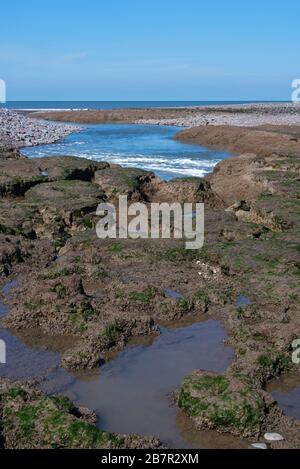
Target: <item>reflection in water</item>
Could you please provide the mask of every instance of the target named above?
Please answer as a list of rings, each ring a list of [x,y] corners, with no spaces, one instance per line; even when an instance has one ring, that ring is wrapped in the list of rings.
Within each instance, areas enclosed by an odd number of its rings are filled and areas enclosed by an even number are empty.
[[[127,347],[118,357],[101,368],[100,373],[93,379],[89,376],[88,381],[78,380],[71,385],[67,391],[71,390],[77,401],[96,409],[99,416],[101,427],[106,430],[124,433],[137,433],[145,435],[158,435],[169,447],[186,447],[193,446],[193,441],[189,441],[187,432],[183,437],[180,429],[176,423],[177,413],[176,407],[171,405],[170,395],[177,388],[184,377],[189,373],[198,368],[220,372],[224,371],[229,365],[233,358],[233,353],[230,348],[224,347],[225,331],[217,321],[207,321],[191,326],[172,330],[168,329],[162,329],[162,334],[153,341],[152,345],[146,347],[142,345]],[[216,446],[216,434],[211,443]],[[202,446],[199,440],[195,447]]]
[[[236,307],[247,306],[252,304],[252,303],[251,299],[245,296],[240,296],[237,298]]]
[[[267,391],[270,392],[277,401],[280,407],[287,416],[300,420],[300,370],[299,373],[292,373],[282,376],[278,379],[271,382],[267,387]]]
[[[182,299],[185,297],[180,293],[168,288],[164,290],[165,297],[169,298]]]
[[[225,331],[219,322],[210,320],[189,326],[172,329],[163,328],[159,337],[134,342],[97,372],[76,376],[60,368],[60,353],[69,346],[65,338],[47,338],[32,331],[18,336],[4,329],[0,330],[0,337],[6,341],[8,358],[7,365],[0,366],[0,376],[15,379],[36,379],[42,391],[49,393],[59,393],[68,395],[77,405],[85,405],[96,411],[99,419],[99,424],[103,429],[122,433],[135,433],[143,435],[157,435],[167,446],[175,448],[242,447],[246,444],[235,438],[220,435],[215,432],[199,432],[193,429],[191,422],[179,412],[175,406],[171,405],[171,393],[177,388],[184,377],[195,369],[202,369],[223,372],[234,359],[232,350],[224,345]],[[7,308],[0,305],[0,310],[7,314]],[[11,286],[5,289],[5,294],[9,295]]]

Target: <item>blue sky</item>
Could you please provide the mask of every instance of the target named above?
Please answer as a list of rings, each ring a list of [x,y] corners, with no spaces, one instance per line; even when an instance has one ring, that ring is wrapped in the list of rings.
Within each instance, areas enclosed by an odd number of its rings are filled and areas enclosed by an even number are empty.
[[[0,6],[0,78],[7,80],[8,100],[244,100],[286,100],[290,99],[292,79],[300,78],[299,46],[300,42],[300,1],[259,0],[245,1],[157,0],[42,0],[3,0]]]

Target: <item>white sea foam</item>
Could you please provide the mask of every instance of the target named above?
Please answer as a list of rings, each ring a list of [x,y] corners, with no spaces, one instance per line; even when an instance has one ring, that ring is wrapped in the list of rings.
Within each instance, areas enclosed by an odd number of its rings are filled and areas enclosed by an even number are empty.
[[[126,167],[132,168],[140,166],[149,171],[162,171],[176,175],[203,177],[206,174],[221,160],[219,159],[199,159],[199,160],[188,158],[168,158],[156,156],[156,157],[138,154],[129,156],[118,153],[102,152],[97,153],[85,152],[84,153],[74,151],[71,153],[75,156],[96,161],[104,160],[110,162]],[[44,156],[45,150],[35,152],[35,156]],[[56,154],[60,153],[59,145],[58,143]],[[53,150],[49,150],[49,154],[53,154]]]

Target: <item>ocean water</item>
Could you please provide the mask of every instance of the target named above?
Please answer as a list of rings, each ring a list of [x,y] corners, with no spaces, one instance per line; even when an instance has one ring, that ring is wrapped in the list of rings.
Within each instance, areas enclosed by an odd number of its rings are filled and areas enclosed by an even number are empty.
[[[172,138],[182,128],[163,126],[124,124],[99,124],[84,126],[82,131],[70,135],[66,138],[54,144],[27,148],[23,149],[22,153],[31,158],[38,157],[71,155],[98,161],[105,161],[119,164],[128,168],[137,167],[153,172],[163,179],[168,180],[178,177],[186,177],[193,176],[202,177],[210,172],[217,163],[230,155],[225,152],[208,149],[202,146],[183,143]]]
[[[233,104],[253,103],[255,101],[9,101],[1,106],[11,109],[87,109],[109,109],[132,108],[166,107],[184,107],[195,106],[210,105]],[[265,101],[256,101],[260,103]]]

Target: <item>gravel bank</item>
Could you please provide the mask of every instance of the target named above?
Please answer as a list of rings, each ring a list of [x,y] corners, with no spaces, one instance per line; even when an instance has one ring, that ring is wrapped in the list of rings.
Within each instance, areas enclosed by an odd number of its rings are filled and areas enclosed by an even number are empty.
[[[233,105],[211,106],[205,106],[197,108],[193,108],[191,114],[172,118],[148,119],[140,119],[135,122],[138,124],[167,125],[173,126],[192,127],[207,125],[219,125],[249,127],[253,127],[270,124],[273,125],[300,125],[300,105],[291,103],[271,103],[269,104],[251,104]]]
[[[166,108],[146,108],[102,110],[82,110],[35,112],[30,115],[37,119],[44,119],[48,121],[73,122],[77,124],[124,123],[129,123],[163,125],[171,125],[183,127],[192,127],[204,125],[221,125],[249,127],[264,125],[300,125],[300,105],[291,103],[256,103],[252,104],[244,104],[188,107]]]
[[[17,148],[52,143],[65,137],[71,133],[80,129],[78,126],[67,124],[50,123],[30,118],[16,112],[5,109],[0,109],[0,147],[5,148]]]

